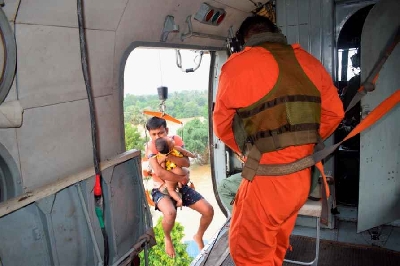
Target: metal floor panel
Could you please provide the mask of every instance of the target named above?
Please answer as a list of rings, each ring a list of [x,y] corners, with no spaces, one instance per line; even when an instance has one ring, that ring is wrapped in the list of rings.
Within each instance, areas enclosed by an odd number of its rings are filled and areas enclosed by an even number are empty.
[[[349,244],[326,240],[321,240],[320,247],[320,252],[318,266],[378,266],[396,266],[400,265],[400,252],[397,252],[381,248],[375,247]],[[310,261],[313,259],[315,250],[315,240],[316,239],[302,236],[291,236],[291,243],[293,250],[288,252],[286,258],[289,259],[293,259],[303,261]],[[220,266],[234,266],[232,259],[229,255]],[[289,266],[294,265],[289,263],[284,263],[283,266]]]
[[[366,235],[356,233],[356,223],[340,221],[337,223],[338,228],[333,230],[329,229],[321,229],[320,250],[318,266],[396,266],[400,265],[400,249],[398,239],[400,239],[400,228],[389,226],[383,226],[379,240],[369,241],[370,236]],[[212,241],[198,257],[192,262],[191,266],[230,266],[235,265],[230,256],[228,246],[228,238],[230,221],[229,218],[216,237],[217,241]],[[312,261],[315,253],[315,228],[308,228],[300,226],[296,226],[290,241],[293,249],[287,253],[287,259],[306,261]],[[294,264],[286,263],[283,266],[289,266]]]
[[[377,247],[351,244],[327,240],[321,240],[320,245],[319,266],[334,266],[338,265],[361,266],[395,266],[400,265],[400,252],[399,252]],[[293,251],[287,253],[286,258],[291,259],[310,261],[313,259],[315,250],[315,240],[316,239],[302,236],[291,236],[291,244],[293,247]],[[283,265],[288,266],[293,264],[286,263]]]

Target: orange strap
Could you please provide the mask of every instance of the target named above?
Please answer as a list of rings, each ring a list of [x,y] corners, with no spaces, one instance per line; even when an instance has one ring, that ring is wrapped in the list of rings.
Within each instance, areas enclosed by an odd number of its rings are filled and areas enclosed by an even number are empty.
[[[173,122],[179,124],[183,124],[183,122],[163,112],[153,111],[144,110],[143,113],[147,115],[153,116],[165,119],[165,120]]]
[[[400,102],[400,89],[398,89],[390,96],[381,103],[371,112],[346,136],[342,142],[347,140],[351,138],[367,128],[373,124],[388,112],[395,106]]]
[[[260,176],[278,176],[290,174],[315,165],[320,172],[322,176],[326,193],[326,197],[330,196],[329,188],[322,164],[322,160],[332,153],[345,141],[358,134],[373,124],[400,102],[400,90],[396,90],[395,92],[380,104],[363,120],[341,141],[335,144],[318,151],[309,156],[290,163],[282,164],[259,164],[256,169],[256,174]]]
[[[369,127],[381,118],[400,102],[400,89],[398,89],[390,96],[383,101],[358,124],[343,140],[333,146],[337,147],[342,143],[347,140],[353,137]],[[314,165],[317,167],[321,174],[325,188],[327,198],[330,195],[329,188],[325,174],[323,165],[320,161]]]

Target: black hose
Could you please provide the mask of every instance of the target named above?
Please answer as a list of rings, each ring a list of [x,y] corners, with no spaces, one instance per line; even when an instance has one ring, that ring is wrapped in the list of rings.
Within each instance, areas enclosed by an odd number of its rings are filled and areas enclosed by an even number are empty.
[[[100,173],[99,163],[99,159],[97,147],[97,138],[96,140],[97,135],[96,122],[94,101],[93,99],[91,83],[91,79],[88,67],[87,49],[86,42],[86,36],[85,31],[83,25],[84,24],[83,17],[83,5],[82,0],[77,0],[78,4],[78,16],[79,34],[80,42],[81,60],[83,75],[85,83],[88,98],[90,115],[91,123],[91,133],[93,145],[93,157],[95,170],[96,174]]]
[[[95,111],[94,100],[92,93],[91,81],[90,74],[88,66],[87,49],[86,40],[86,36],[84,28],[83,1],[81,0],[77,0],[77,12],[78,18],[79,36],[80,42],[81,62],[82,68],[88,99],[90,115],[91,127],[91,131],[93,154],[93,158],[95,171],[96,175],[100,175],[100,187],[102,183],[101,171],[99,165],[99,155],[97,147],[97,128]],[[108,236],[105,228],[103,222],[104,217],[98,217],[100,222],[101,230],[103,235],[104,247],[104,265],[108,266],[109,258],[109,253]],[[101,216],[103,216],[103,212],[104,207],[102,197],[104,196],[95,196],[95,200],[96,210],[101,209]]]

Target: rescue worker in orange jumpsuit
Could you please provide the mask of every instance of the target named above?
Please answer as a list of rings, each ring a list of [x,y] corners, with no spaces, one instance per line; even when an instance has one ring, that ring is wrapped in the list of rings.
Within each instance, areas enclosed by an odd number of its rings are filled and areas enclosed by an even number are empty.
[[[287,45],[286,38],[270,20],[264,17],[255,16],[246,18],[238,32],[245,44],[241,52],[233,54],[223,66],[221,72],[213,117],[214,133],[230,148],[239,154],[244,154],[246,145],[251,144],[249,156],[253,153],[252,149],[260,150],[258,164],[275,164],[290,163],[312,154],[315,144],[331,135],[344,117],[343,106],[330,76],[318,60],[301,48],[299,44]],[[231,222],[229,241],[231,256],[237,266],[260,265],[282,266],[289,244],[289,237],[294,227],[298,211],[306,201],[310,190],[311,173],[309,168],[288,175],[268,176],[245,172],[248,158],[242,173],[243,178],[235,200]]]

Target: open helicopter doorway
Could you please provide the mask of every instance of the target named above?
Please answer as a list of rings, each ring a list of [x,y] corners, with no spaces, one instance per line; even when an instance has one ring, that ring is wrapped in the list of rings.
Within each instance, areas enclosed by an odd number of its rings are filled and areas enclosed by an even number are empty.
[[[213,190],[210,161],[209,144],[209,117],[208,94],[211,57],[208,51],[166,48],[135,48],[130,54],[126,62],[124,76],[124,101],[123,105],[126,149],[138,149],[142,151],[142,169],[146,171],[148,164],[144,154],[145,145],[150,138],[146,133],[145,126],[146,120],[151,117],[148,111],[163,112],[180,121],[183,125],[166,118],[169,131],[169,135],[178,135],[183,139],[186,149],[199,155],[196,159],[192,160],[190,168],[191,178],[195,188],[214,208],[214,217],[212,223],[205,233],[204,238],[205,245],[215,235],[226,219],[217,203]],[[175,227],[182,225],[184,235],[181,241],[186,245],[186,251],[192,259],[200,252],[192,238],[198,228],[200,214],[189,208],[178,209]],[[167,98],[163,100],[159,96],[157,88],[162,86],[168,88]],[[154,227],[162,214],[151,206]],[[148,190],[152,190],[152,183],[151,178],[143,176],[144,187]]]
[[[345,110],[360,86],[360,75],[361,33],[363,28],[364,22],[373,5],[369,5],[360,9],[351,16],[345,23],[340,31],[337,42],[338,59],[337,76],[337,85]],[[353,208],[358,208],[359,188],[360,158],[360,136],[358,135],[343,143],[335,153],[335,178],[336,200],[338,205]],[[360,102],[350,110],[346,114],[344,119],[339,126],[335,133],[335,142],[343,139],[360,121]]]

